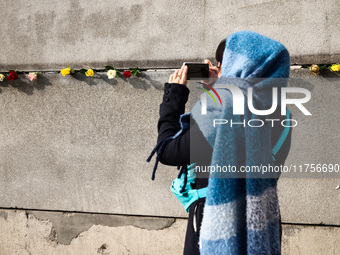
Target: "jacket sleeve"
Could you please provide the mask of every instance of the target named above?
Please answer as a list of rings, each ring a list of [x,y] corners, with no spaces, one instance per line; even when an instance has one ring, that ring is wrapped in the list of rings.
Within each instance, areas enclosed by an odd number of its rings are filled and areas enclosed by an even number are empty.
[[[159,115],[160,115],[158,123],[158,142],[174,135],[180,130],[180,125],[179,123],[180,115],[184,113],[185,109],[185,105],[188,99],[189,93],[189,89],[184,85],[173,83],[165,83],[164,90],[163,101],[160,106]],[[211,151],[212,149],[204,137],[195,121],[191,117],[190,122],[190,129],[180,135],[176,138],[167,143],[160,156],[160,162],[167,165],[180,166],[189,164],[196,161],[195,157],[190,151],[190,144],[195,147],[204,149],[206,152],[206,148]],[[190,136],[195,137],[194,141],[190,141]]]

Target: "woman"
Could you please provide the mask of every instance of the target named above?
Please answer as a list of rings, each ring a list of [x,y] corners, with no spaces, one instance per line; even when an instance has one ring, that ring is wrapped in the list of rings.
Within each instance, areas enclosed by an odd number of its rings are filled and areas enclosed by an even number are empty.
[[[233,115],[232,93],[225,88],[215,89],[222,99],[221,105],[217,105],[207,96],[207,114],[202,116],[200,100],[193,108],[190,115],[183,115],[189,92],[186,79],[187,67],[183,66],[170,75],[169,82],[165,84],[163,101],[160,107],[160,117],[158,123],[158,144],[149,158],[157,151],[157,157],[153,177],[159,161],[167,165],[182,166],[181,174],[187,177],[187,166],[193,163],[203,166],[212,166],[229,164],[240,170],[242,166],[283,165],[290,147],[291,130],[287,130],[281,125],[265,125],[259,129],[243,124],[250,120],[286,119],[286,115],[281,117],[279,109],[269,116],[256,116],[245,107],[244,115]],[[232,174],[226,175],[211,173],[209,179],[196,178],[194,183],[187,183],[187,179],[183,177],[182,193],[187,189],[201,190],[207,186],[207,193],[190,204],[184,254],[243,254],[280,254],[280,245],[281,229],[276,187],[277,178],[255,178],[259,176],[245,174],[242,179]],[[216,51],[217,68],[208,60],[204,61],[209,64],[210,80],[217,80],[212,87],[222,84],[231,84],[241,89],[246,97],[248,88],[253,88],[254,107],[259,110],[268,109],[272,102],[271,95],[271,88],[286,86],[286,79],[289,75],[289,53],[283,45],[274,40],[250,31],[243,31],[232,34],[220,43]],[[213,127],[211,124],[214,119],[230,120],[242,124],[231,127],[230,125],[220,125]],[[273,82],[276,78],[282,78],[277,82]]]

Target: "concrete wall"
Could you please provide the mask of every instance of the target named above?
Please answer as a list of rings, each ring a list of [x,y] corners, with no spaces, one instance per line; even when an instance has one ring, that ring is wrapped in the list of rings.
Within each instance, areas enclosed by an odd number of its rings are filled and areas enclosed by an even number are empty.
[[[121,254],[127,255],[136,254],[164,254],[169,255],[182,254],[186,225],[186,219],[175,219],[116,216],[62,213],[3,210],[0,214],[0,223],[2,227],[0,234],[1,245],[0,254],[7,255],[42,255],[66,255]],[[322,254],[337,255],[340,248],[339,239],[340,227],[304,226],[283,224],[282,255],[293,255],[318,255]]]
[[[201,60],[207,57],[213,57],[215,46],[231,32],[247,29],[259,32],[281,41],[287,46],[291,53],[293,63],[330,62],[338,62],[340,51],[338,45],[340,35],[337,31],[340,7],[337,0],[318,1],[292,0],[285,1],[253,0],[213,0],[161,1],[151,0],[99,1],[95,2],[87,0],[58,1],[54,0],[15,1],[3,0],[0,12],[0,21],[3,25],[0,31],[0,70],[16,69],[25,70],[54,70],[69,65],[79,68],[88,65],[97,68],[102,68],[108,63],[116,66],[165,67],[177,66],[185,60]]]
[[[52,221],[51,225],[43,223],[49,236],[52,228],[57,230],[56,238],[44,244],[26,236],[26,242],[33,254],[40,254],[40,250],[32,247],[43,245],[44,249],[51,249],[50,254],[57,254],[60,248],[66,254],[76,248],[65,247],[57,244],[71,245],[71,240],[91,228],[100,236],[107,231],[116,233],[110,242],[117,242],[129,249],[133,249],[137,252],[123,251],[121,246],[109,245],[115,247],[109,254],[117,254],[117,249],[123,254],[157,254],[158,249],[168,249],[160,244],[153,249],[148,250],[150,239],[180,236],[174,243],[180,251],[185,231],[186,213],[169,190],[170,183],[177,174],[175,167],[159,166],[155,181],[150,180],[153,163],[144,162],[156,142],[156,126],[159,105],[162,95],[162,84],[170,74],[171,70],[145,71],[139,78],[107,80],[104,73],[98,73],[93,79],[79,75],[63,77],[56,73],[47,73],[39,77],[35,83],[31,83],[22,76],[16,81],[3,83],[1,89],[1,100],[0,121],[1,125],[0,166],[1,176],[0,191],[3,195],[1,208],[21,208],[35,210],[25,212],[42,220]],[[286,254],[310,254],[305,251],[319,251],[323,246],[323,239],[317,239],[318,234],[325,231],[330,240],[337,239],[339,222],[339,178],[280,178],[279,191],[282,220],[293,233],[288,231],[284,237]],[[293,116],[300,123],[293,131],[293,141],[287,164],[322,163],[338,163],[339,142],[334,136],[339,126],[336,109],[340,107],[338,99],[340,80],[325,76],[317,78],[309,74],[307,69],[292,71],[292,77],[305,79],[299,86],[308,88],[314,97],[306,106],[312,113],[313,117],[304,117],[297,108],[292,107]],[[102,216],[81,216],[79,220],[73,220],[69,224],[61,213],[55,215],[55,211],[109,214],[105,220]],[[121,240],[121,235],[143,235],[143,239],[137,239],[137,248],[127,239]],[[307,234],[315,238],[314,247],[299,243]],[[3,216],[10,226],[15,223],[5,215],[21,215],[24,211],[16,212],[5,210]],[[98,249],[109,242],[98,236],[97,242],[92,248]],[[0,238],[0,242],[12,247],[6,240]],[[174,250],[169,248],[169,254],[178,254]],[[129,220],[116,215],[129,215]],[[9,228],[5,228],[5,233],[13,233]],[[160,235],[158,229],[168,229]],[[327,250],[335,249],[333,244]],[[95,226],[104,224],[105,228]],[[27,230],[20,229],[18,234]]]
[[[147,163],[146,159],[156,143],[158,111],[162,95],[162,82],[166,80],[171,71],[144,71],[141,78],[135,77],[125,80],[119,78],[112,81],[106,79],[104,74],[99,74],[93,79],[79,75],[63,77],[59,74],[46,74],[32,86],[22,77],[7,87],[3,87],[1,97],[3,106],[0,111],[0,121],[2,129],[0,151],[0,168],[2,175],[0,190],[5,195],[1,202],[1,207],[73,211],[175,217],[186,217],[186,214],[169,191],[169,185],[178,172],[173,167],[159,166],[154,183],[150,180],[153,163]],[[315,78],[299,86],[308,86],[314,98],[305,106],[313,113],[312,117],[305,117],[296,107],[292,107],[293,116],[300,122],[293,130],[293,141],[287,164],[322,163],[338,163],[339,142],[333,137],[340,125],[337,112],[332,110],[340,108],[340,103],[335,96],[339,94],[340,79],[331,82]],[[335,188],[339,184],[337,179],[283,179],[281,186],[283,206],[283,218],[289,222],[318,224],[322,222],[326,224],[340,224],[339,203],[335,203],[340,194]],[[292,76],[308,76],[308,71],[293,71]],[[292,205],[298,210],[291,210]],[[196,88],[194,84],[188,86]]]
[[[0,255],[17,254],[128,254],[181,254],[187,214],[169,190],[169,185],[177,173],[174,168],[160,165],[154,183],[150,179],[153,164],[144,162],[155,144],[157,135],[156,124],[163,83],[167,80],[172,68],[178,66],[184,61],[202,60],[207,57],[213,58],[215,48],[218,42],[232,32],[245,29],[254,30],[279,40],[287,46],[292,56],[292,63],[338,63],[340,52],[337,46],[340,36],[337,30],[339,8],[338,1],[269,1],[265,0],[241,1],[104,1],[34,1],[3,1],[0,16],[2,27],[0,31],[0,70],[16,69],[24,71],[47,71],[32,84],[22,74],[17,81],[0,83],[0,172],[1,212]],[[282,178],[279,183],[279,194],[282,217],[284,223],[283,254],[337,254],[340,222],[339,209],[340,183],[338,178],[306,179]],[[294,130],[292,148],[286,164],[323,163],[339,164],[338,113],[340,80],[330,74],[314,78],[306,69],[292,71],[292,77],[303,78],[304,82],[295,86],[305,87],[312,92],[312,99],[306,106],[314,116],[306,118],[294,107],[292,111],[299,124]],[[108,64],[120,68],[138,66],[148,69],[138,78],[108,80],[104,72],[98,72],[93,79],[79,75],[63,77],[55,71],[70,65],[75,68],[91,67],[101,69]]]

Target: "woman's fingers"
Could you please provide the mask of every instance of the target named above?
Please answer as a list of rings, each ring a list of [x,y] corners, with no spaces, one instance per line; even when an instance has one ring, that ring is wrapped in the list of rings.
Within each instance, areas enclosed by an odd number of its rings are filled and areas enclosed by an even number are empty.
[[[216,78],[218,75],[219,70],[218,69],[216,66],[212,66],[214,67],[209,67],[209,78]]]
[[[169,83],[172,83],[173,78],[173,74],[171,74],[169,78]]]
[[[172,82],[177,83],[179,82],[179,76],[178,78],[179,72],[181,70],[177,69],[174,73],[174,78],[173,76],[174,80],[174,81]]]
[[[219,70],[218,67],[214,66],[211,62],[210,60],[206,59],[205,58],[204,63],[209,64],[209,78],[210,80],[212,79],[217,79],[218,77]],[[209,83],[213,82],[213,80],[212,81],[209,81]]]
[[[182,76],[182,68],[178,70],[178,74],[177,75],[178,81],[180,81]]]
[[[175,70],[170,76],[169,79],[169,83],[176,83],[184,85],[188,84],[187,83],[187,66],[182,66],[182,68],[180,69]]]
[[[186,85],[187,83],[187,74],[188,68],[185,64],[183,67],[182,65],[181,71],[182,69],[181,77],[182,75],[180,82],[181,84]]]
[[[213,67],[213,65],[210,60],[206,59],[205,58],[204,63],[209,64],[209,67]]]
[[[184,85],[187,85],[187,77],[188,67],[185,65],[184,65],[179,69],[175,70],[170,76],[169,79],[169,83],[176,83]],[[210,83],[215,81],[218,77],[219,69],[215,66],[213,66],[210,60],[206,59],[203,62],[209,65],[209,80],[205,82],[207,82]]]

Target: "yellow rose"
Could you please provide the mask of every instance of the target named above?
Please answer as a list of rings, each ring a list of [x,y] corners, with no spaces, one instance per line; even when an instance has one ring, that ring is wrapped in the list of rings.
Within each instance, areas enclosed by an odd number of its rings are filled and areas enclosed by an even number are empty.
[[[334,64],[331,66],[331,70],[335,72],[336,72],[340,71],[340,64]]]
[[[317,75],[319,73],[320,69],[318,65],[311,65],[313,66],[309,66],[311,67],[309,68],[311,72],[315,75]]]
[[[60,71],[63,76],[69,75],[71,72],[71,68],[69,67],[64,69],[63,69]]]
[[[5,79],[5,75],[4,74],[0,74],[0,82],[1,82]]]
[[[86,76],[88,76],[93,77],[94,73],[95,72],[91,69],[87,69],[89,70],[86,72],[85,71]]]

